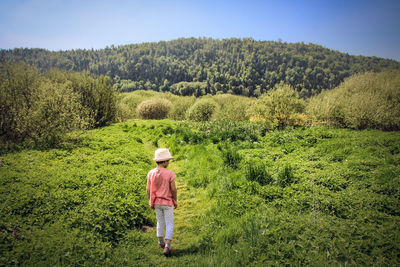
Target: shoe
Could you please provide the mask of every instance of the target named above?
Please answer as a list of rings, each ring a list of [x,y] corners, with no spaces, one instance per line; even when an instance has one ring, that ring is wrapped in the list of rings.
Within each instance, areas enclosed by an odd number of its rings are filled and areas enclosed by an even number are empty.
[[[170,257],[171,255],[171,251],[169,247],[165,246],[164,251],[163,253],[165,257]]]
[[[164,248],[165,247],[165,243],[162,243],[158,242],[158,246],[161,248]]]

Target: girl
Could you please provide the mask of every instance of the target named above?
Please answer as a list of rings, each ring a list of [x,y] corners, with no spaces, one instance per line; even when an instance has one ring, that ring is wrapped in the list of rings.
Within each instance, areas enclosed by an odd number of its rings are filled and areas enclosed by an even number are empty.
[[[158,245],[162,248],[164,248],[164,255],[167,257],[171,255],[171,245],[174,223],[174,208],[177,209],[177,191],[174,179],[177,175],[173,172],[166,169],[169,164],[169,160],[173,158],[168,149],[164,148],[160,148],[155,151],[155,156],[154,161],[157,163],[157,167],[149,172],[147,176],[147,195],[149,199],[149,204],[151,208],[155,210],[157,221],[157,229]],[[164,240],[164,227],[166,228],[165,235],[165,243]]]

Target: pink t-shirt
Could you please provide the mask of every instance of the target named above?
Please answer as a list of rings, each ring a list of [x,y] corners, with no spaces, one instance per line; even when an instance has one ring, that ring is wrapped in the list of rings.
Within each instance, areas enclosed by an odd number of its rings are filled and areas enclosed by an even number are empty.
[[[170,184],[175,179],[176,175],[175,173],[167,169],[162,168],[160,169],[156,168],[148,172],[147,179],[147,185],[150,186],[150,198],[149,203],[152,209],[156,205],[163,205],[174,206],[175,202],[173,198],[171,189]]]

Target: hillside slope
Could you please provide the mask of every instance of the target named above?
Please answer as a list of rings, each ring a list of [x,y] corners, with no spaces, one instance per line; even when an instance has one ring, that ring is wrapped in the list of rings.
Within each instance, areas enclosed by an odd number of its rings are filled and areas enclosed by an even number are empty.
[[[117,89],[123,91],[131,91],[141,89],[149,90],[168,91],[180,95],[193,95],[200,96],[208,93],[215,94],[219,92],[251,96],[257,96],[269,90],[282,81],[291,85],[299,91],[303,97],[314,95],[325,89],[332,89],[339,85],[345,78],[357,73],[368,71],[380,71],[384,69],[400,69],[400,63],[396,61],[374,57],[354,56],[331,50],[315,44],[293,43],[285,43],[269,41],[256,41],[250,38],[240,39],[234,38],[221,40],[208,38],[184,38],[166,42],[123,45],[117,47],[113,46],[98,50],[74,50],[53,52],[42,49],[26,49],[0,50],[0,60],[19,61],[24,61],[43,70],[57,68],[75,71],[87,70],[94,74],[101,75],[110,75]]]

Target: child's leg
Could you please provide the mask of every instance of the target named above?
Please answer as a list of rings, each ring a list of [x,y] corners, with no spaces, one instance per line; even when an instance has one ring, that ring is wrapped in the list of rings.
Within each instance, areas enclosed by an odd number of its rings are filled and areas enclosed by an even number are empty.
[[[159,205],[155,205],[155,210],[157,221],[157,236],[159,240],[162,240],[164,236],[165,219],[164,212],[161,206]]]
[[[164,215],[166,226],[166,232],[165,239],[166,243],[170,243],[172,241],[174,224],[174,207],[166,206],[164,210]]]

